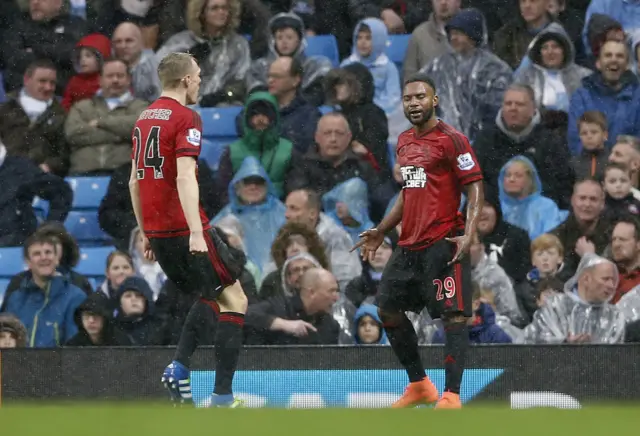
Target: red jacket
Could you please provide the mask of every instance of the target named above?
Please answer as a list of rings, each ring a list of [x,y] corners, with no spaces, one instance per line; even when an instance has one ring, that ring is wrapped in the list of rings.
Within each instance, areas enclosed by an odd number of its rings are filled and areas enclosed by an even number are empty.
[[[63,99],[61,103],[67,112],[75,102],[85,99],[93,97],[100,88],[100,71],[89,73],[79,73],[73,76],[69,81],[65,89]],[[84,37],[77,43],[76,48],[75,58],[79,58],[79,50],[84,47],[93,49],[97,53],[100,66],[104,60],[111,56],[111,43],[108,37],[98,33],[94,33]]]
[[[613,300],[612,298],[611,304],[614,304],[618,302],[622,296],[635,287],[635,286],[640,285],[640,268],[636,268],[628,272],[623,269],[619,266],[619,283],[615,294]]]

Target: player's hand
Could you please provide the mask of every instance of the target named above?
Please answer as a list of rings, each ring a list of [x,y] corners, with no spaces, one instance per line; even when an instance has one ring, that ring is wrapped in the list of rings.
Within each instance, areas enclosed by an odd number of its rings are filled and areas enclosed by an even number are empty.
[[[151,247],[149,239],[145,236],[143,236],[143,252],[144,258],[150,261],[155,261],[156,259]]]
[[[448,262],[448,265],[450,265],[457,262],[468,252],[472,242],[472,237],[466,234],[464,235],[451,238],[444,238],[450,242],[456,244],[456,251],[454,256],[451,261]]]
[[[361,247],[361,256],[364,261],[372,260],[375,255],[376,251],[384,240],[384,233],[380,232],[376,227],[371,229],[367,230],[359,235],[360,239],[358,243],[357,243],[351,248],[350,252],[352,252]]]
[[[189,245],[191,253],[204,253],[208,252],[208,248],[205,240],[203,232],[192,232],[190,236]]]
[[[307,336],[311,332],[317,332],[317,329],[311,324],[302,320],[293,320],[287,322],[286,327],[286,331],[292,335],[296,337],[303,337]]]

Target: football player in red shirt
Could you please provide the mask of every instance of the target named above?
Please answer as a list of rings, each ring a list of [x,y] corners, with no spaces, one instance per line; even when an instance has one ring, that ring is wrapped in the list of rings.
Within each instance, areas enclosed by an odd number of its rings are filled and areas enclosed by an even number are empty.
[[[482,174],[473,151],[466,137],[434,116],[438,100],[435,87],[430,77],[418,74],[405,81],[403,96],[404,113],[414,127],[400,134],[396,150],[397,161],[400,165],[404,183],[402,193],[389,213],[377,227],[363,232],[354,249],[360,247],[363,258],[371,258],[382,242],[386,233],[402,222],[400,240],[383,273],[377,298],[377,306],[392,347],[408,374],[410,383],[402,396],[392,407],[399,408],[437,402],[436,408],[461,408],[460,388],[468,343],[467,319],[472,315],[472,297],[471,268],[467,254],[475,234],[480,208],[483,203]],[[436,388],[426,375],[419,355],[416,332],[404,312],[409,311],[419,313],[425,306],[433,319],[441,318],[445,329],[446,339],[444,364],[446,376],[445,391],[440,399]],[[467,192],[468,203],[466,225],[458,210],[463,189]]]
[[[245,262],[243,255],[227,246],[225,237],[209,225],[209,220],[199,202],[199,188],[197,178],[197,161],[200,151],[202,130],[200,116],[186,106],[197,102],[200,83],[200,69],[192,56],[186,53],[171,53],[160,61],[158,72],[163,89],[161,96],[140,115],[133,132],[132,170],[129,184],[132,202],[137,222],[144,235],[145,256],[150,259],[156,259],[168,277],[181,290],[188,293],[199,292],[200,298],[192,307],[185,322],[174,360],[165,370],[162,381],[174,400],[182,402],[191,399],[189,371],[189,360],[195,349],[203,326],[213,326],[217,315],[215,388],[210,402],[215,407],[237,407],[242,404],[232,394],[232,382],[242,344],[242,332],[247,300],[238,279]]]

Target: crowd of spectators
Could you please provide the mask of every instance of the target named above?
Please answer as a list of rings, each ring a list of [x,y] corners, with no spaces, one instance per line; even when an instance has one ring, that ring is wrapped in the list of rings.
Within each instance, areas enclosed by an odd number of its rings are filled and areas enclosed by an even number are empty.
[[[402,110],[402,79],[420,70],[433,78],[440,100],[436,115],[469,137],[483,172],[486,191],[476,238],[470,250],[474,287],[470,337],[473,343],[611,343],[640,341],[640,27],[640,2],[618,0],[167,0],[163,1],[9,0],[1,11],[0,67],[6,98],[0,107],[0,247],[22,246],[26,271],[16,271],[0,300],[0,348],[108,345],[176,345],[185,316],[197,296],[174,286],[157,263],[145,260],[128,192],[132,129],[140,113],[160,92],[156,68],[163,55],[175,51],[192,52],[203,70],[198,107],[243,106],[235,121],[238,139],[226,145],[218,163],[199,160],[200,199],[212,222],[247,259],[241,281],[249,300],[245,331],[245,344],[388,344],[374,301],[382,272],[396,244],[402,225],[387,237],[373,259],[365,262],[351,249],[360,232],[380,221],[400,193],[407,174],[395,163],[392,142],[408,126]],[[64,178],[110,176],[109,186],[97,212],[100,226],[116,248],[105,260],[104,281],[94,285],[75,270],[82,248],[63,224],[73,202],[73,191]],[[410,315],[421,344],[441,343],[444,337],[439,324],[424,312]],[[341,62],[304,52],[310,37],[334,34]],[[410,34],[404,62],[398,66],[384,54],[391,34]],[[31,205],[36,196],[49,204],[44,223],[38,220]],[[216,336],[209,331],[203,345]]]

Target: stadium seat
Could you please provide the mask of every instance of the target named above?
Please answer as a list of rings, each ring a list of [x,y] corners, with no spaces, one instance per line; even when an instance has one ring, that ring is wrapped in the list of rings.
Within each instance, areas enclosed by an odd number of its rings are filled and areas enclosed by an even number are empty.
[[[6,247],[4,248],[0,248],[0,277],[9,278],[26,269],[24,264],[23,255],[23,247]]]
[[[332,35],[319,35],[306,38],[306,46],[304,52],[305,56],[324,56],[330,59],[335,67],[339,66],[340,61],[336,37]]]
[[[110,179],[110,177],[107,176],[103,177],[67,177],[66,180],[72,188],[74,195],[72,207],[73,210],[97,210],[102,199],[106,194]]]
[[[203,138],[201,146],[202,148],[200,158],[205,160],[213,172],[217,171],[219,167],[220,159],[224,151],[228,146],[230,142],[226,141],[220,141],[215,139],[211,140],[212,139]]]
[[[197,107],[193,108],[201,115],[203,126],[203,137],[210,139],[226,140],[230,143],[236,140],[238,136],[236,128],[235,119],[242,110],[242,106],[234,106],[223,108],[205,108]]]
[[[70,211],[64,224],[67,230],[76,240],[81,245],[104,245],[111,242],[111,237],[104,232],[100,227],[98,220],[98,216],[96,210],[88,210],[84,211]]]
[[[7,287],[10,281],[9,279],[0,279],[0,306],[2,305]]]
[[[39,223],[43,222],[46,218],[48,214],[49,210],[49,202],[38,197],[34,197],[32,205],[34,212]]]
[[[323,105],[318,108],[320,111],[322,115],[324,115],[328,113],[334,112],[336,110],[331,106]]]
[[[105,275],[106,265],[106,260],[108,256],[116,248],[108,246],[102,247],[81,247],[80,254],[80,260],[74,271],[87,277],[102,277]]]
[[[389,59],[393,62],[398,66],[399,71],[401,71],[406,53],[409,41],[411,37],[410,33],[405,35],[390,35],[386,47],[385,52]]]

